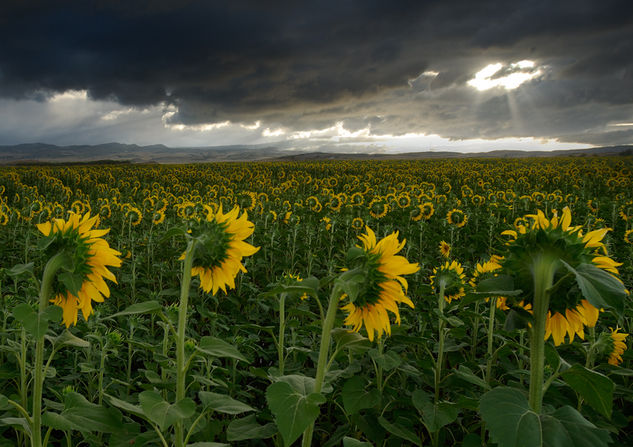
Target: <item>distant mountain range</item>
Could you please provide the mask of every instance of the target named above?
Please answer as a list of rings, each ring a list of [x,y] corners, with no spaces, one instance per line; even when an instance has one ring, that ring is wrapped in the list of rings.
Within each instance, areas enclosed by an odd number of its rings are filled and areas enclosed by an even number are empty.
[[[173,148],[162,145],[140,146],[133,144],[110,143],[97,145],[58,146],[49,144],[35,143],[6,146],[0,146],[0,164],[69,163],[150,163],[173,164],[230,161],[301,161],[316,160],[421,159],[456,158],[512,158],[564,156],[618,156],[633,155],[633,145],[614,146],[573,150],[539,151],[499,150],[480,153],[463,153],[444,151],[440,152],[426,151],[394,154],[380,153],[355,153],[298,151],[267,145],[247,145]]]

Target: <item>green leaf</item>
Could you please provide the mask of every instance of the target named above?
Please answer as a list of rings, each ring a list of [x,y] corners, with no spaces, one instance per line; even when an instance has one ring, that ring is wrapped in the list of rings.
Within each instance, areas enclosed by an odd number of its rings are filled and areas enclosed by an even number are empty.
[[[607,446],[610,441],[610,435],[606,430],[600,429],[588,421],[576,410],[569,406],[562,407],[549,414],[539,415],[530,409],[527,398],[522,391],[507,387],[498,387],[483,395],[480,402],[480,412],[490,432],[491,438],[501,447],[541,446],[548,447],[588,447]]]
[[[21,428],[22,430],[30,436],[32,432],[30,425],[25,418],[7,417],[3,418],[0,418],[0,426],[7,425]]]
[[[542,446],[542,436],[539,415],[530,409],[526,396],[519,390],[507,387],[498,387],[482,395],[480,402],[480,413],[488,428],[492,439],[502,447],[537,446]]]
[[[195,402],[187,397],[172,405],[165,401],[159,393],[154,391],[145,391],[139,394],[140,405],[146,417],[159,426],[161,430],[165,430],[178,421],[184,419],[191,417],[195,412]]]
[[[392,434],[398,437],[406,440],[416,445],[421,447],[422,445],[418,436],[413,432],[399,424],[395,423],[391,423],[382,416],[378,418],[380,425]]]
[[[23,264],[18,264],[9,269],[6,270],[6,272],[9,276],[16,277],[25,273],[28,273],[32,275],[34,274],[34,264],[32,261],[31,263]]]
[[[159,240],[163,243],[169,241],[172,237],[181,236],[186,236],[187,234],[186,230],[184,228],[180,227],[172,227],[165,232]]]
[[[50,427],[56,430],[67,431],[71,431],[75,429],[73,423],[60,414],[51,412],[46,412],[42,414],[41,422],[43,426]]]
[[[626,294],[626,290],[624,286],[616,277],[592,264],[579,264],[575,269],[563,261],[561,261],[569,271],[575,275],[577,283],[584,297],[596,308],[613,308],[619,314],[623,313]]]
[[[45,335],[48,329],[48,324],[47,320],[43,318],[38,321],[38,315],[36,311],[31,308],[31,306],[25,303],[20,303],[13,308],[12,313],[15,319],[19,321],[27,332],[35,338],[39,338],[44,335]]]
[[[122,422],[122,415],[116,408],[108,408],[91,403],[84,397],[80,394],[75,392],[69,392],[65,395],[64,402],[64,409],[60,414],[49,412],[45,413],[45,419],[43,419],[43,423],[57,429],[66,430],[70,429],[85,432],[115,433],[120,429]]]
[[[83,281],[83,275],[79,273],[68,272],[64,272],[60,274],[59,273],[58,278],[66,288],[72,295],[77,296],[82,287]]]
[[[225,357],[237,359],[248,363],[248,360],[239,352],[235,346],[221,339],[209,336],[205,336],[200,340],[199,345],[196,349],[201,352],[216,357]]]
[[[513,278],[508,275],[500,275],[485,279],[479,282],[476,293],[484,294],[487,296],[514,296],[519,295],[523,292],[520,290],[515,290]]]
[[[331,333],[332,337],[336,344],[338,349],[348,348],[349,349],[368,349],[372,346],[368,339],[357,332],[351,331],[347,329],[341,328],[334,328]]]
[[[0,394],[0,410],[4,410],[10,408],[11,406],[9,403],[9,399],[5,396],[6,395]]]
[[[65,330],[58,336],[54,340],[54,346],[71,346],[81,348],[89,348],[91,343],[76,336],[69,331]]]
[[[360,376],[354,376],[345,382],[342,391],[342,397],[345,411],[349,416],[357,413],[361,410],[374,407],[376,405],[380,402],[380,393],[375,387],[366,392],[366,384],[364,379]]]
[[[458,369],[453,371],[456,376],[470,383],[478,386],[486,390],[490,390],[490,385],[484,381],[481,377],[477,376],[471,369],[464,365],[459,365]]]
[[[275,417],[275,421],[284,441],[286,447],[290,446],[303,432],[307,427],[315,421],[319,414],[319,406],[326,401],[325,397],[319,393],[315,393],[305,394],[298,392],[286,382],[281,381],[271,384],[266,391],[266,397],[269,408]]]
[[[610,420],[612,412],[613,394],[615,387],[614,382],[609,378],[597,372],[588,369],[580,365],[576,364],[561,374],[566,383],[584,399],[590,406]]]
[[[265,425],[260,425],[257,423],[255,415],[250,415],[243,418],[231,421],[227,428],[227,440],[231,442],[238,441],[256,439],[266,439],[271,437],[278,431],[276,426],[272,422]]]
[[[246,412],[255,411],[255,409],[248,405],[234,399],[226,395],[210,392],[200,391],[198,395],[204,407],[221,413],[230,414],[238,414]]]
[[[593,424],[588,421],[576,410],[569,406],[565,406],[558,409],[550,415],[546,415],[542,416],[543,435],[544,439],[544,445],[555,447],[561,446],[570,447],[586,447],[607,446],[610,442],[610,434],[605,430],[599,429]]]
[[[153,313],[162,310],[162,305],[158,301],[150,300],[152,301],[147,301],[133,304],[128,307],[122,311],[111,315],[103,319],[110,319],[121,316],[136,315],[140,314]]]
[[[455,421],[459,413],[459,407],[453,403],[447,402],[440,402],[436,403],[432,402],[428,394],[421,390],[415,390],[412,396],[412,403],[421,414],[425,427],[431,432],[436,432],[441,428]]]
[[[371,443],[357,440],[357,439],[346,436],[343,439],[343,447],[373,447]]]
[[[230,447],[230,445],[225,443],[211,442],[195,442],[197,443],[187,444],[187,447]]]
[[[380,354],[377,349],[373,349],[369,351],[370,357],[387,372],[398,367],[402,363],[402,359],[397,353],[393,351],[389,351],[386,353]]]
[[[109,403],[113,406],[128,413],[141,417],[145,418],[145,415],[141,407],[137,406],[125,401],[119,399],[107,394],[104,394]]]

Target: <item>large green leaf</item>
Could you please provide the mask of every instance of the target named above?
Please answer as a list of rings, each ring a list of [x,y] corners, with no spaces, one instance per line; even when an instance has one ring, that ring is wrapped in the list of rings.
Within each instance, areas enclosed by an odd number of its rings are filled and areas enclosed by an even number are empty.
[[[38,320],[37,312],[29,305],[25,303],[20,303],[13,308],[12,313],[15,319],[19,321],[27,332],[35,338],[39,338],[47,332],[48,326],[48,322],[44,319]]]
[[[565,406],[558,409],[550,415],[546,415],[542,416],[543,437],[545,441],[544,445],[547,447],[569,446],[570,447],[584,447],[607,446],[610,442],[610,434],[605,430],[599,429],[594,425],[585,419],[580,413],[570,406]]]
[[[59,280],[72,295],[77,296],[82,287],[83,281],[83,275],[80,273],[67,272],[63,272],[58,275]]]
[[[519,390],[507,387],[498,387],[484,394],[480,401],[480,412],[490,432],[491,438],[502,447],[542,446],[542,433],[539,415],[530,409],[526,396]]]
[[[371,443],[367,442],[360,441],[354,438],[349,437],[345,436],[343,439],[343,447],[373,447]]]
[[[609,419],[612,412],[613,394],[615,387],[614,382],[609,378],[597,372],[588,369],[582,366],[577,364],[563,372],[562,376],[566,383],[571,387],[593,408]]]
[[[420,390],[415,390],[412,396],[412,403],[420,413],[425,426],[431,432],[435,432],[456,420],[459,413],[459,408],[456,404],[449,402],[440,402],[434,403],[428,394]]]
[[[199,396],[202,403],[205,408],[209,408],[220,413],[231,414],[238,414],[246,412],[254,411],[256,410],[248,405],[234,399],[227,395],[210,392],[200,391]]]
[[[90,348],[90,342],[80,338],[71,333],[69,330],[64,330],[60,335],[55,338],[53,342],[56,347],[67,346],[71,346],[81,348]]]
[[[115,433],[120,429],[122,422],[122,417],[120,412],[114,408],[108,408],[94,404],[85,399],[81,394],[74,392],[70,392],[65,395],[64,402],[64,409],[60,414],[49,412],[43,414],[43,424],[61,430],[75,430],[85,432]]]
[[[110,319],[121,316],[125,316],[143,314],[156,312],[162,309],[162,305],[157,301],[152,300],[133,304],[128,307],[122,311],[111,315],[105,318]]]
[[[507,275],[500,275],[482,280],[477,286],[475,294],[484,294],[487,296],[514,296],[519,295],[523,292],[520,290],[515,290],[513,278]]]
[[[388,421],[381,415],[378,419],[381,426],[387,430],[390,433],[398,437],[406,440],[418,446],[422,446],[420,439],[417,434],[400,424],[396,423],[392,423]]]
[[[277,431],[277,427],[272,422],[265,425],[260,425],[257,423],[255,415],[250,415],[243,418],[231,421],[227,428],[227,440],[231,442],[254,439],[266,439],[272,437]]]
[[[307,394],[299,392],[288,383],[283,381],[279,381],[270,385],[267,389],[266,396],[269,408],[275,417],[275,421],[284,441],[286,447],[290,446],[303,432],[307,427],[315,421],[319,414],[319,406],[326,401],[325,397],[319,393],[313,393]]]
[[[164,400],[158,392],[152,391],[145,391],[139,394],[140,407],[147,418],[158,425],[161,430],[165,430],[180,420],[188,418],[194,415],[196,406],[192,399],[185,398],[174,404],[170,404]]]
[[[616,277],[592,264],[579,264],[575,269],[563,261],[561,261],[569,271],[575,275],[577,283],[584,297],[596,308],[612,308],[622,315],[624,308],[624,302],[626,295],[626,290],[624,286]]]
[[[205,336],[200,341],[197,350],[211,356],[218,357],[225,357],[237,359],[248,363],[248,360],[239,352],[235,346],[225,341],[215,337]]]
[[[526,447],[531,446],[554,447],[588,447],[607,446],[610,440],[610,436],[606,430],[599,429],[587,420],[573,408],[568,406],[561,407],[552,413],[539,415],[532,410],[524,393],[517,389],[506,387],[498,387],[484,394],[480,401],[480,412],[490,433],[491,439],[501,447]]]
[[[368,392],[366,389],[366,381],[360,376],[354,376],[345,382],[342,391],[342,398],[345,410],[348,415],[352,415],[357,413],[361,410],[374,407],[376,405],[380,402],[380,392],[373,386]]]

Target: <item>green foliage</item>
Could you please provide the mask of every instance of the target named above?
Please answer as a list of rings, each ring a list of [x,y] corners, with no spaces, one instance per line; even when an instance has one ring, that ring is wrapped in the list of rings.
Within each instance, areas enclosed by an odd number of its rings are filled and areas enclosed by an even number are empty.
[[[529,406],[527,398],[522,391],[507,387],[498,387],[488,392],[481,397],[480,412],[491,434],[492,439],[501,447],[540,446],[549,447],[574,447],[607,446],[611,439],[609,433],[605,430],[596,427],[570,406],[564,406],[552,412],[547,412],[540,415],[534,412]]]

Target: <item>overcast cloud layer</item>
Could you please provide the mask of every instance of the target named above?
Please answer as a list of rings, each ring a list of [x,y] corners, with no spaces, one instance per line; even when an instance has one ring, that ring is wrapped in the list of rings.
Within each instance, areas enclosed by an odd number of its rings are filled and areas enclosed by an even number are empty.
[[[150,0],[138,2],[61,1],[3,1],[0,13],[0,144],[40,141],[65,144],[116,141],[144,144],[198,145],[237,144],[327,138],[339,141],[375,144],[378,136],[432,135],[442,141],[510,138],[551,139],[584,145],[633,144],[633,1],[570,1],[366,1],[241,1],[229,2]],[[499,87],[481,91],[468,84],[479,70],[494,62],[503,65],[487,82],[516,73],[532,77],[514,89]],[[510,65],[524,60],[534,61],[531,68]]]

